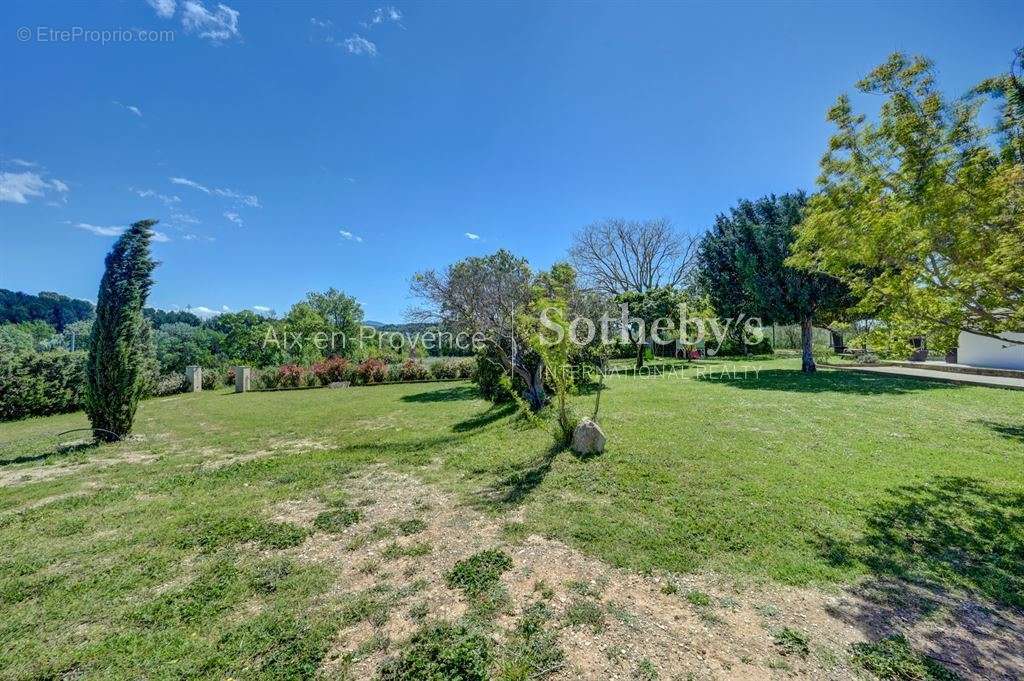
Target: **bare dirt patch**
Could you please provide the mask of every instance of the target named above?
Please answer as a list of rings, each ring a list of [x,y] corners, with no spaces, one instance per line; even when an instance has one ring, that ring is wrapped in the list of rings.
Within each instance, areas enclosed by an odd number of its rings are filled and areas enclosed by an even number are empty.
[[[502,548],[512,559],[512,568],[500,577],[511,602],[496,619],[496,644],[507,639],[526,606],[543,600],[551,610],[565,660],[547,678],[566,679],[621,679],[644,678],[677,679],[866,678],[850,666],[850,644],[901,633],[916,647],[967,679],[1024,679],[1024,613],[955,594],[893,582],[866,581],[834,592],[749,583],[717,575],[638,574],[613,567],[557,541],[534,535],[513,543],[501,532],[506,523],[521,520],[521,510],[491,517],[416,479],[379,466],[343,482],[343,488],[360,520],[333,532],[318,531],[291,552],[298,559],[320,564],[337,573],[335,588],[324,598],[346,604],[358,613],[339,632],[322,670],[327,676],[345,670],[354,678],[370,678],[425,620],[458,619],[468,613],[463,594],[446,586],[445,576],[455,563],[485,549]],[[310,526],[326,506],[306,499],[278,505],[271,511],[275,518]]]

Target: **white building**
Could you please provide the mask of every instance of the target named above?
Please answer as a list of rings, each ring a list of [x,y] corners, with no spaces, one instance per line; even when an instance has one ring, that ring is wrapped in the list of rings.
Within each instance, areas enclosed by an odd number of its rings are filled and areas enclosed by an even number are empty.
[[[1019,344],[1024,338],[1024,333],[1004,333],[999,335],[1004,338],[1018,341],[1018,343],[1003,342],[999,340],[962,331],[959,336],[959,345],[957,353],[957,363],[970,366],[1003,369],[1024,370],[1024,345]]]

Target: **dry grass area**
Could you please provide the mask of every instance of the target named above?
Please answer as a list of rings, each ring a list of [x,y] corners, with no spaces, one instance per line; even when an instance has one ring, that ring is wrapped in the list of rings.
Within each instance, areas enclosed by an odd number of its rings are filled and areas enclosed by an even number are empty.
[[[445,583],[445,576],[457,562],[488,548],[501,548],[512,558],[512,567],[500,577],[509,597],[493,619],[495,643],[499,646],[511,636],[523,609],[541,600],[549,606],[564,659],[547,676],[559,679],[669,679],[866,678],[866,673],[850,664],[850,645],[901,633],[915,646],[967,679],[1024,679],[1024,614],[947,592],[890,581],[866,581],[830,592],[743,581],[714,575],[639,574],[614,568],[556,541],[534,535],[520,536],[518,510],[502,516],[483,513],[416,479],[376,466],[344,482],[343,493],[359,511],[359,520],[334,532],[316,531],[302,544],[288,551],[296,559],[321,565],[337,575],[333,591],[325,597],[358,600],[370,594],[386,594],[377,613],[340,629],[320,671],[328,677],[347,673],[350,678],[368,678],[427,621],[465,618],[469,608],[462,594]],[[321,501],[300,499],[277,504],[271,511],[275,520],[315,528],[316,519],[330,509]]]

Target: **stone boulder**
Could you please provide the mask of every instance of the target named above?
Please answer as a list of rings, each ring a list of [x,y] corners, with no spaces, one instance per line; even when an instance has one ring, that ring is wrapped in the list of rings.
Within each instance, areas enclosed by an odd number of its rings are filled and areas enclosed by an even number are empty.
[[[589,418],[585,418],[576,426],[573,432],[571,444],[571,449],[578,454],[583,455],[601,454],[604,450],[606,439],[605,435],[599,425]]]
[[[351,385],[349,381],[336,381],[329,383],[328,387],[332,389],[347,388]]]

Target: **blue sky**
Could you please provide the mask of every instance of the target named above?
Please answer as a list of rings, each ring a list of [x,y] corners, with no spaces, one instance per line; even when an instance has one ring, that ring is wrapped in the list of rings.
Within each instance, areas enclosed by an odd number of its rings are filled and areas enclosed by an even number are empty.
[[[335,286],[359,298],[369,319],[399,322],[408,306],[408,281],[413,272],[505,246],[542,268],[563,257],[573,230],[603,217],[669,217],[680,230],[701,231],[739,198],[812,187],[829,132],[824,113],[837,96],[894,50],[927,54],[937,62],[942,87],[957,92],[1008,66],[1013,49],[1023,43],[1024,3],[410,3],[214,2],[125,0],[105,3],[7,2],[0,18],[0,235],[0,287],[29,291],[52,290],[92,300],[116,229],[140,217],[160,218],[156,281],[149,304],[164,308],[286,310],[306,292]],[[172,31],[174,40],[97,42],[97,35],[66,40],[49,29],[90,31]]]

